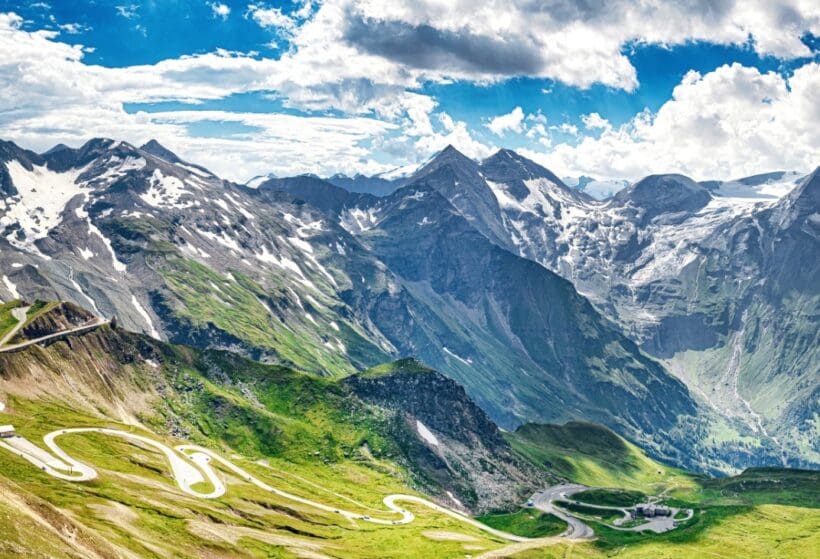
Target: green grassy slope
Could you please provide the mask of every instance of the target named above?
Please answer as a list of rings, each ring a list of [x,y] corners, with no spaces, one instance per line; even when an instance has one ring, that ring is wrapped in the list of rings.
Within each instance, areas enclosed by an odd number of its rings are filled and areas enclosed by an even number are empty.
[[[406,358],[381,364],[359,373],[360,377],[373,378],[399,373],[428,373],[433,370],[413,358]]]
[[[616,489],[592,489],[574,494],[574,499],[585,503],[606,506],[620,506],[618,507],[631,506],[645,502],[647,497],[646,494],[640,491]]]
[[[708,557],[723,559],[802,559],[816,557],[816,550],[820,548],[820,515],[812,510],[774,505],[763,505],[755,508],[729,507],[708,509],[684,527],[659,535],[644,535],[628,532],[618,532],[595,526],[599,538],[597,542],[570,546],[562,544],[515,555],[517,559],[554,558],[595,559],[607,557],[616,557],[628,559],[652,559],[656,558],[697,559]]]
[[[211,448],[282,491],[344,509],[384,518],[383,496],[394,493],[418,494],[415,479],[380,410],[358,400],[340,383],[278,366],[261,364],[228,353],[173,346],[105,326],[96,331],[45,347],[0,356],[0,398],[8,407],[0,416],[0,424],[12,423],[29,440],[40,445],[44,434],[63,427],[104,426],[145,434],[170,446],[190,441]],[[150,448],[96,433],[64,435],[60,446],[99,471],[99,478],[79,484],[54,479],[12,454],[0,448],[0,521],[4,531],[0,543],[0,557],[223,557],[230,558],[285,557],[404,558],[477,556],[486,551],[519,548],[422,506],[408,505],[418,520],[406,526],[379,526],[352,520],[261,490],[225,470],[219,470],[229,489],[225,496],[207,501],[182,494],[171,479],[165,458]],[[637,492],[660,496],[671,505],[695,510],[694,518],[670,533],[660,535],[617,532],[592,521],[598,538],[595,542],[567,545],[553,541],[535,551],[522,551],[515,557],[693,557],[807,557],[806,551],[819,548],[820,516],[818,472],[769,469],[751,470],[733,478],[713,479],[691,475],[652,461],[636,447],[603,427],[582,423],[559,426],[526,425],[505,437],[529,461],[568,479],[591,485],[622,489],[620,495],[637,499]],[[562,532],[564,523],[531,510],[480,517],[491,526],[529,536],[547,536]],[[398,370],[425,370],[415,362],[400,362],[370,369],[365,375],[381,376]],[[610,499],[612,491],[590,499]]]
[[[660,490],[673,486],[692,486],[691,478],[681,471],[662,464],[647,457],[639,448],[620,437],[605,427],[585,422],[570,422],[564,425],[525,424],[512,433],[507,434],[508,440],[515,449],[534,463],[570,480],[592,486],[632,489],[640,491]]]
[[[65,342],[0,356],[0,398],[8,407],[0,416],[0,424],[12,423],[29,441],[42,444],[41,436],[62,427],[105,426],[144,434],[171,446],[187,441],[210,447],[266,482],[288,493],[375,517],[389,518],[381,499],[392,493],[415,494],[413,478],[386,432],[380,412],[360,402],[337,383],[276,366],[255,363],[227,353],[193,351],[103,327],[96,332],[72,338],[71,351]],[[16,556],[14,550],[25,549],[35,556],[74,557],[462,557],[468,547],[474,551],[498,548],[505,542],[419,505],[406,506],[419,517],[408,526],[381,526],[355,521],[259,489],[223,469],[219,474],[228,484],[227,495],[213,500],[195,499],[178,491],[163,456],[149,448],[97,433],[63,435],[59,443],[75,457],[99,470],[99,478],[88,482],[72,483],[54,479],[4,449],[0,449],[0,481],[5,499],[0,514],[7,521],[0,556]],[[42,534],[28,530],[32,519],[43,528]],[[54,553],[48,535],[62,546],[62,553]],[[59,534],[77,534],[77,541]]]
[[[535,509],[523,509],[512,513],[500,514],[488,514],[477,517],[481,522],[498,529],[521,536],[530,537],[556,536],[566,530],[567,524],[553,515],[541,512]]]
[[[167,300],[164,306],[171,316],[167,317],[172,321],[182,321],[178,330],[181,341],[201,342],[191,337],[191,331],[209,328],[233,337],[233,345],[245,345],[250,355],[260,352],[275,354],[280,361],[299,369],[326,375],[350,374],[356,371],[356,364],[371,364],[387,360],[388,356],[359,332],[333,314],[329,307],[309,306],[310,313],[302,309],[277,307],[288,299],[287,287],[274,277],[270,278],[271,285],[266,289],[253,279],[235,270],[226,275],[193,260],[180,258],[167,258],[162,261],[160,272],[170,291],[178,301]],[[345,351],[339,351],[339,343],[343,344]],[[331,307],[335,301],[324,301]]]
[[[19,299],[5,303],[0,303],[0,339],[2,339],[12,328],[18,324],[17,319],[12,315],[11,311],[15,308],[19,307],[22,303]]]
[[[702,501],[707,502],[735,503],[743,505],[778,504],[820,509],[820,472],[816,471],[772,468],[753,468],[745,471],[739,475],[725,478],[707,478],[698,480],[701,487],[699,496]]]

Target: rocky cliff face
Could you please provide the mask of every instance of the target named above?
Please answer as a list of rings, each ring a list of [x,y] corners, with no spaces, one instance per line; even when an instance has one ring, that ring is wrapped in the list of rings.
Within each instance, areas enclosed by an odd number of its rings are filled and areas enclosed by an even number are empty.
[[[425,477],[441,488],[441,497],[454,505],[474,511],[514,508],[535,490],[552,480],[547,474],[534,468],[515,454],[495,424],[467,395],[463,388],[452,380],[409,358],[352,376],[343,381],[359,398],[383,409],[393,417],[394,432],[412,461]]]
[[[34,339],[74,328],[86,324],[95,319],[94,315],[81,307],[69,302],[62,302],[52,305],[38,301],[31,307],[29,314],[35,315],[19,332],[15,341],[22,341],[26,339]]]
[[[705,207],[711,199],[711,195],[706,187],[682,175],[651,175],[641,180],[635,184],[617,193],[613,199],[614,203],[631,206],[639,216],[639,222],[642,226],[646,226],[655,218],[663,214],[673,214],[681,212],[693,213]]]
[[[431,185],[408,186],[385,198],[373,211],[377,223],[357,233],[359,240],[401,277],[417,299],[428,301],[452,333],[424,330],[434,340],[431,344],[419,335],[409,335],[392,342],[407,355],[415,355],[464,384],[470,395],[502,425],[510,429],[527,417],[544,422],[564,421],[583,417],[609,425],[670,459],[679,460],[696,453],[686,444],[687,451],[677,455],[675,448],[685,448],[679,437],[672,442],[676,426],[696,414],[696,407],[682,383],[668,375],[659,364],[643,354],[564,279],[533,262],[513,254],[487,239]]]

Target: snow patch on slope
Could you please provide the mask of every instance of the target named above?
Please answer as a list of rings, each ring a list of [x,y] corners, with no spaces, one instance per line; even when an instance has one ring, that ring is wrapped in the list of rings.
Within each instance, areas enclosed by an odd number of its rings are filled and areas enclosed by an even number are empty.
[[[132,305],[140,316],[143,318],[149,329],[149,335],[157,340],[161,339],[159,333],[154,326],[151,318],[147,311],[141,305],[134,295],[132,295],[131,300]]]
[[[150,179],[150,187],[146,192],[140,195],[141,199],[150,206],[160,208],[171,208],[184,209],[195,205],[195,200],[190,199],[182,201],[183,197],[191,198],[192,196],[189,192],[185,190],[183,182],[178,178],[171,176],[164,176],[160,169],[155,169]]]
[[[5,275],[3,275],[2,280],[4,284],[7,289],[12,295],[13,299],[21,299],[20,295],[15,284]]]
[[[101,314],[96,304],[95,300],[86,293],[79,284],[73,277],[73,269],[70,275],[69,280],[74,288],[84,297],[91,306],[92,311],[97,315],[100,316]]]
[[[124,273],[127,269],[126,265],[119,260],[113,248],[111,241],[91,222],[90,218],[87,218],[87,222],[89,230],[91,233],[98,236],[106,247],[110,255],[113,267],[117,272]]]
[[[796,172],[787,172],[781,177],[776,179],[772,178],[759,184],[749,184],[748,180],[727,181],[721,183],[712,193],[720,197],[733,199],[739,203],[746,201],[751,203],[758,202],[766,202],[773,203],[792,191],[803,176]]]
[[[108,160],[106,164],[107,169],[102,174],[95,177],[94,182],[103,181],[110,183],[116,179],[123,176],[132,171],[138,171],[145,167],[147,163],[145,159],[141,157],[137,157],[129,156],[122,160],[116,155],[112,155]]]
[[[436,437],[421,421],[417,420],[416,422],[416,426],[418,433],[425,441],[431,445],[436,446],[441,445]]]
[[[225,232],[215,233],[196,228],[197,233],[208,239],[217,243],[240,254],[243,252],[235,238],[228,236]]]
[[[272,264],[284,270],[287,270],[296,275],[297,281],[310,288],[319,291],[314,283],[309,280],[297,263],[284,255],[277,256],[269,251],[267,247],[263,245],[260,253],[252,253],[252,256],[261,262]]]
[[[507,185],[504,183],[485,180],[485,181],[495,196],[499,206],[503,209],[507,209],[511,208],[520,210],[521,207],[518,201],[508,194],[507,189]]]
[[[448,355],[449,355],[454,358],[466,365],[472,365],[472,360],[470,359],[466,359],[456,354],[446,347],[443,347],[442,350]]]
[[[24,241],[19,241],[15,232],[7,236],[7,240],[14,246],[26,250],[38,252],[34,245],[35,241],[46,237],[51,230],[61,223],[66,205],[76,196],[88,190],[84,184],[77,184],[76,180],[85,169],[75,169],[62,173],[52,171],[45,166],[33,166],[31,172],[17,161],[13,160],[6,163],[6,167],[18,194],[0,202],[0,210],[5,206],[6,212],[0,219],[0,228],[17,223],[24,234]]]
[[[644,285],[660,279],[675,277],[687,266],[698,258],[698,246],[721,226],[729,221],[750,215],[777,202],[780,197],[741,196],[726,196],[720,195],[712,198],[706,206],[678,225],[650,225],[643,234],[651,241],[635,261],[629,283],[634,286]],[[788,192],[780,186],[780,191]]]
[[[367,208],[366,210],[359,208],[351,208],[343,213],[340,219],[340,223],[343,228],[352,234],[360,233],[368,230],[378,225],[379,219],[375,208]]]

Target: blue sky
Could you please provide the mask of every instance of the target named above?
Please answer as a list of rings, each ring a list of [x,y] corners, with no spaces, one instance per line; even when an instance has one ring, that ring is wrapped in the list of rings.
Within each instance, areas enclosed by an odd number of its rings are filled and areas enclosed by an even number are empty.
[[[140,142],[154,136],[176,151],[237,181],[265,172],[373,173],[421,161],[448,143],[479,159],[501,146],[516,149],[562,174],[633,179],[650,172],[678,171],[700,178],[722,178],[783,168],[810,169],[818,164],[818,115],[809,96],[818,82],[818,41],[820,9],[801,3],[687,1],[664,4],[643,11],[618,2],[576,4],[563,0],[545,2],[549,10],[534,9],[532,2],[512,1],[501,11],[491,2],[453,0],[449,8],[431,0],[374,2],[349,0],[267,2],[175,0],[108,2],[86,0],[29,2],[0,0],[0,44],[8,40],[10,64],[0,64],[0,90],[7,88],[6,102],[0,100],[0,122],[13,140],[38,150],[58,142],[77,144],[95,134]]]

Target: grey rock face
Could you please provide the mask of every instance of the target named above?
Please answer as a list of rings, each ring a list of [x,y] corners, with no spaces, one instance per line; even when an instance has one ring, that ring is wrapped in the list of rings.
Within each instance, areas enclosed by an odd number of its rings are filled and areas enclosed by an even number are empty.
[[[636,208],[642,210],[640,224],[645,227],[652,219],[664,214],[672,214],[680,212],[694,213],[706,206],[712,198],[708,189],[685,176],[679,175],[652,175],[617,193],[614,197],[614,201],[623,205],[630,204]]]
[[[351,376],[343,381],[363,401],[383,408],[395,416],[394,433],[417,470],[440,487],[455,495],[457,502],[474,511],[485,511],[516,506],[542,484],[550,482],[547,475],[517,456],[493,422],[468,396],[459,384],[411,359],[405,359],[390,365],[390,371],[382,374],[363,373]]]

